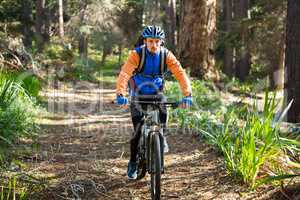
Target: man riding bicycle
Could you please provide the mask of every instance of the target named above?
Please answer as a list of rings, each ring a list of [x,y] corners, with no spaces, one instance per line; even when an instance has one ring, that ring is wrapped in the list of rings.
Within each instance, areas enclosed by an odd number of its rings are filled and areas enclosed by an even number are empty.
[[[164,79],[164,74],[168,71],[170,71],[179,83],[182,93],[184,97],[181,102],[181,107],[186,108],[192,105],[192,93],[190,81],[180,63],[173,54],[165,48],[163,46],[165,35],[164,31],[158,26],[147,26],[143,31],[141,36],[143,40],[143,44],[135,48],[130,54],[126,62],[122,67],[117,80],[116,87],[116,91],[117,95],[116,100],[119,105],[126,107],[128,104],[128,100],[125,96],[129,81],[130,89],[130,95],[133,99],[141,95],[155,95],[163,91]],[[141,134],[142,119],[144,115],[142,110],[139,105],[132,103],[130,106],[132,121],[134,129],[134,133],[130,143],[130,148],[131,152],[127,173],[129,179],[136,179],[137,175],[136,156],[137,158],[138,145]],[[160,108],[159,117],[163,127],[164,127],[163,131],[166,131],[167,114],[166,107]],[[164,141],[164,142],[166,146],[166,141]]]

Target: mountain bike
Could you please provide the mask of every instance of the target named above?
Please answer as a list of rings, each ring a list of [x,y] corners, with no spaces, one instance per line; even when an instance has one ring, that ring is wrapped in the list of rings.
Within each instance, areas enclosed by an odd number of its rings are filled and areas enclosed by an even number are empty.
[[[148,171],[151,177],[151,198],[154,200],[159,200],[161,195],[161,174],[164,173],[164,147],[163,128],[160,122],[159,117],[159,107],[162,106],[177,108],[179,104],[178,102],[164,102],[162,95],[155,96],[151,95],[151,97],[139,97],[138,100],[132,100],[131,103],[135,103],[140,105],[145,109],[142,126],[142,132],[139,143],[138,147],[137,160],[137,180],[141,179],[145,176]]]

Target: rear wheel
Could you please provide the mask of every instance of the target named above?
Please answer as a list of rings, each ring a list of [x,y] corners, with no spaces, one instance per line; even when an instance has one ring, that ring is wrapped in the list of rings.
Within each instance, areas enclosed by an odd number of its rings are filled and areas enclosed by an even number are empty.
[[[152,135],[151,144],[151,188],[151,194],[152,200],[160,200],[161,188],[161,149],[160,142],[159,133],[157,133]]]

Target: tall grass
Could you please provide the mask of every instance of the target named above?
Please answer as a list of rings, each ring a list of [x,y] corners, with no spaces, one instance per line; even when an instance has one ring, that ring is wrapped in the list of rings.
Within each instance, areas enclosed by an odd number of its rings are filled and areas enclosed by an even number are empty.
[[[262,112],[258,110],[256,105],[245,105],[240,107],[234,106],[225,106],[224,102],[220,101],[220,95],[210,86],[200,81],[197,81],[192,83],[193,89],[193,95],[196,100],[196,105],[192,107],[192,112],[174,110],[171,114],[171,121],[175,121],[180,122],[181,126],[185,126],[197,131],[205,137],[206,141],[216,146],[219,151],[223,154],[226,168],[229,174],[242,179],[249,187],[254,188],[259,184],[268,182],[268,180],[279,180],[281,178],[295,177],[293,174],[288,174],[284,166],[287,163],[281,163],[279,158],[286,156],[286,150],[299,152],[300,146],[299,141],[286,138],[280,135],[280,124],[288,108],[283,111],[282,115],[278,118],[276,114],[277,101],[275,92],[272,94],[266,91],[264,104]],[[178,87],[171,85],[168,93],[172,93],[179,94]],[[276,173],[280,173],[279,176],[273,176],[273,179],[268,175],[268,172]]]
[[[8,177],[6,180],[2,180],[0,183],[0,200],[11,200],[9,199],[18,200],[24,200],[28,199],[28,195],[26,191],[27,190],[26,188],[21,186],[22,185],[18,183],[17,178],[16,176],[12,177]]]
[[[275,159],[281,151],[280,147],[279,132],[278,128],[272,126],[275,113],[275,96],[269,100],[268,92],[267,94],[266,92],[264,109],[262,115],[257,112],[249,112],[245,122],[240,126],[238,128],[236,132],[231,132],[235,130],[227,127],[232,126],[232,120],[226,121],[224,125],[227,128],[223,128],[221,134],[225,136],[226,139],[222,141],[222,143],[217,145],[222,147],[222,151],[224,154],[226,166],[229,172],[238,176],[241,176],[244,182],[248,184],[253,188],[255,185],[256,180],[261,167],[269,160]]]
[[[4,154],[8,151],[7,146],[13,145],[15,141],[22,137],[31,137],[35,135],[37,128],[34,118],[35,118],[35,105],[33,100],[27,91],[23,88],[19,82],[15,82],[14,78],[10,78],[7,74],[4,75],[0,74],[0,145],[0,155],[1,161],[3,161]]]
[[[23,89],[27,94],[29,96],[32,98],[38,98],[39,96],[39,92],[41,88],[41,85],[39,79],[34,75],[27,72],[8,72],[0,71],[0,77],[1,81],[11,81],[12,83],[16,83],[17,85],[22,87]]]

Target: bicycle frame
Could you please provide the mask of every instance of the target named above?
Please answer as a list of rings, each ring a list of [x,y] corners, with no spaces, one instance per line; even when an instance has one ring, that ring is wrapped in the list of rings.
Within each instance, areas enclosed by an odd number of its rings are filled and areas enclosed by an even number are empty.
[[[164,148],[163,127],[161,126],[159,114],[161,105],[171,105],[173,108],[178,107],[178,103],[165,102],[159,101],[134,101],[135,103],[142,104],[146,104],[146,113],[144,113],[143,121],[142,132],[139,143],[138,149],[139,149],[137,157],[138,171],[137,179],[143,178],[147,171],[151,176],[150,180],[151,184],[151,197],[156,200],[160,199],[161,189],[161,174],[164,173]]]
[[[147,111],[144,117],[144,123],[142,131],[142,134],[140,142],[141,147],[145,148],[144,149],[143,153],[144,152],[146,163],[146,168],[149,174],[155,172],[155,170],[151,164],[151,154],[150,149],[151,150],[150,146],[148,146],[152,144],[151,137],[152,139],[154,134],[159,134],[160,142],[160,146],[163,147],[163,131],[159,121],[159,111],[157,107],[153,105],[149,104],[151,105],[147,105]],[[162,165],[161,167],[163,170],[163,148],[161,148],[161,161]]]

